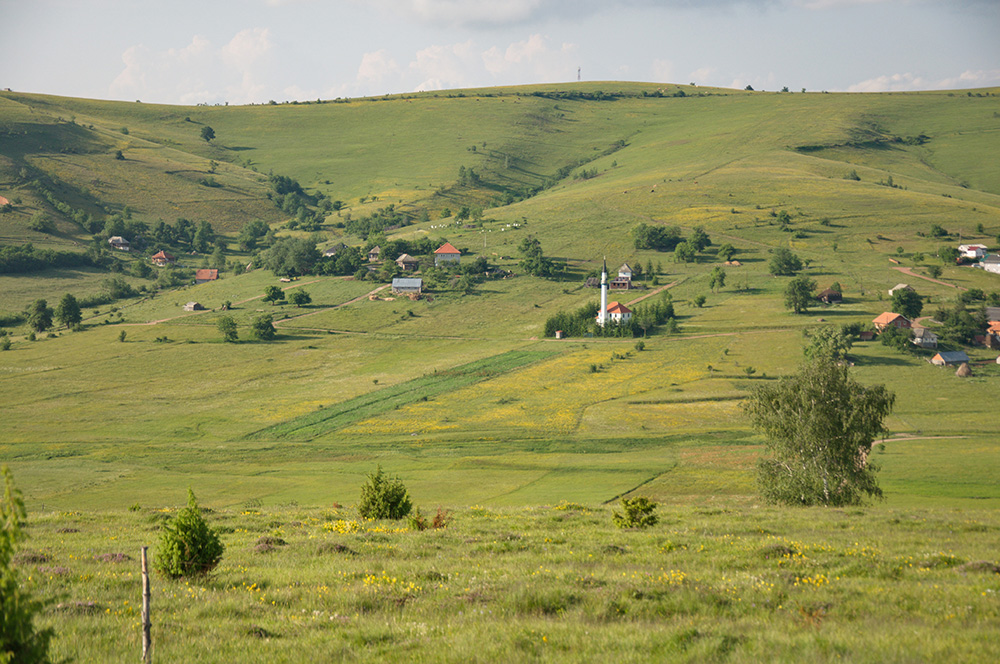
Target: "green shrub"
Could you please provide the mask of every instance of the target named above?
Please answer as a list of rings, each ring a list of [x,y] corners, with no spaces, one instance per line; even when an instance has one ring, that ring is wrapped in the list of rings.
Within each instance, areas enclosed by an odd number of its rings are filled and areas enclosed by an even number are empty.
[[[33,623],[35,618],[42,610],[44,604],[32,598],[25,589],[13,564],[14,553],[19,543],[27,537],[23,528],[26,521],[26,512],[20,491],[14,486],[12,476],[5,465],[2,470],[4,481],[3,493],[0,497],[0,662],[49,662],[48,649],[53,633],[51,629],[36,630]]]
[[[217,533],[206,523],[199,510],[193,491],[189,489],[188,496],[188,506],[180,511],[175,518],[164,527],[156,557],[155,568],[167,576],[173,578],[205,574],[215,568],[221,560],[225,548]]]
[[[367,519],[402,519],[410,513],[412,506],[407,490],[399,478],[386,476],[379,465],[374,473],[369,473],[367,482],[362,486],[361,497],[358,507],[360,516]]]
[[[655,525],[658,519],[654,512],[658,504],[645,497],[640,496],[632,499],[623,498],[621,502],[624,514],[614,510],[612,517],[615,524],[621,528],[644,528]]]

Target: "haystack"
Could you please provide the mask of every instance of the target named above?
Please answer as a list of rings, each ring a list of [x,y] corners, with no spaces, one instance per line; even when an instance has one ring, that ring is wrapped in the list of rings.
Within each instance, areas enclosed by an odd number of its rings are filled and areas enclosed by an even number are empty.
[[[965,377],[971,376],[972,372],[970,367],[968,363],[963,362],[956,371],[956,376]]]

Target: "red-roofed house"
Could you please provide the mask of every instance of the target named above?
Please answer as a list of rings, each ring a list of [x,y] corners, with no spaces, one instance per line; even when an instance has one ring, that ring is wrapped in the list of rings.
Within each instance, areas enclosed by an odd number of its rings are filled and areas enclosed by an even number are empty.
[[[152,263],[162,267],[171,264],[176,263],[176,257],[162,250],[152,256],[151,259]]]
[[[195,274],[195,283],[198,284],[204,283],[210,281],[218,280],[218,269],[198,269]]]
[[[447,242],[435,251],[435,266],[439,266],[445,263],[452,262],[459,262],[460,260],[461,252],[449,243]]]
[[[627,322],[632,319],[633,312],[624,305],[616,301],[608,304],[607,311],[607,320],[615,324],[622,324]]]
[[[2,196],[0,196],[0,207],[10,205],[10,201],[6,198]]]
[[[884,312],[872,321],[877,331],[881,332],[891,325],[901,329],[907,329],[911,328],[911,322],[904,316],[900,314],[891,312]]]

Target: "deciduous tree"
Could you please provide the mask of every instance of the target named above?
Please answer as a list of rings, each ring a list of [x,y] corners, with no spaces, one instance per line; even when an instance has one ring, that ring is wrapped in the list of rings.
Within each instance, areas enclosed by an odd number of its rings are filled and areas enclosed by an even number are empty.
[[[801,259],[787,248],[782,247],[775,250],[769,262],[769,270],[772,275],[781,276],[793,276],[801,270],[803,266]]]
[[[275,285],[270,285],[265,287],[263,299],[263,302],[271,302],[272,304],[278,301],[284,301],[286,296],[283,290],[279,287]]]
[[[232,343],[238,341],[238,333],[236,321],[232,316],[223,316],[218,321],[217,326],[221,333],[222,332],[224,341]]]
[[[67,293],[62,298],[55,311],[56,320],[67,327],[71,327],[81,322],[82,318],[81,309],[77,300],[72,294]]]
[[[762,385],[755,388],[743,406],[753,428],[765,436],[766,456],[758,463],[757,482],[763,498],[778,503],[808,505],[852,505],[883,496],[875,475],[877,467],[868,460],[875,437],[886,433],[883,423],[893,407],[895,396],[883,386],[865,386],[849,378],[847,366],[822,357],[801,366],[798,373],[773,385]]]
[[[812,303],[817,282],[803,275],[794,278],[788,283],[784,291],[786,309],[791,309],[795,314],[807,313],[809,305]]]
[[[891,299],[893,312],[901,314],[912,321],[919,316],[922,311],[923,303],[920,297],[915,291],[905,289],[901,289],[894,292]]]

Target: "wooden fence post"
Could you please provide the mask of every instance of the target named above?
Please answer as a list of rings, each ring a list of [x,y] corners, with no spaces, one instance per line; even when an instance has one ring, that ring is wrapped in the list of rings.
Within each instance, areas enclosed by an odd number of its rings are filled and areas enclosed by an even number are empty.
[[[141,546],[141,564],[142,586],[142,611],[141,615],[143,635],[142,636],[142,662],[145,664],[151,663],[151,631],[150,608],[150,587],[147,560],[147,546]]]

